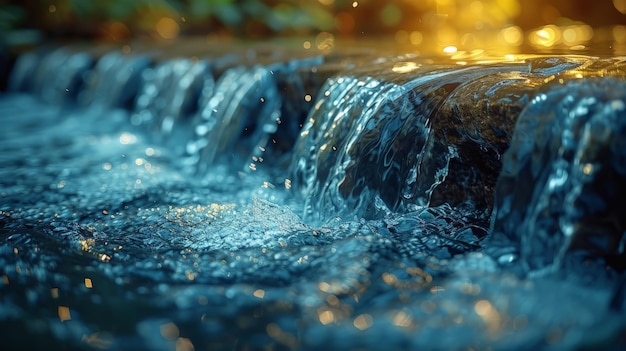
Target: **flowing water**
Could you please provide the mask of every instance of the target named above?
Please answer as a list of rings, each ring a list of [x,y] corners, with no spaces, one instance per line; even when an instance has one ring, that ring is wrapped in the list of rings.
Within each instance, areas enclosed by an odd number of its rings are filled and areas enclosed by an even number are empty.
[[[0,94],[0,277],[0,342],[11,349],[159,350],[350,349],[444,350],[465,349],[618,349],[626,344],[624,315],[625,209],[620,196],[625,193],[626,59],[579,56],[516,56],[496,58],[462,53],[449,57],[338,55],[300,57],[251,51],[165,59],[153,54],[95,53],[70,47],[22,54],[12,69],[7,92]]]

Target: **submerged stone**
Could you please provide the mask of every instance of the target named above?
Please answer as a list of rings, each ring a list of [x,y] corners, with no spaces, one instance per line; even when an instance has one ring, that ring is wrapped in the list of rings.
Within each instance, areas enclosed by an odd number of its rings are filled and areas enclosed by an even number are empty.
[[[492,242],[497,247],[510,246],[519,256],[526,270],[532,271],[565,267],[574,254],[584,258],[603,258],[608,265],[620,270],[626,269],[626,207],[623,197],[626,191],[626,83],[606,78],[574,81],[553,87],[535,97],[519,118],[510,148],[504,157],[503,168],[495,190],[495,201],[492,219]]]

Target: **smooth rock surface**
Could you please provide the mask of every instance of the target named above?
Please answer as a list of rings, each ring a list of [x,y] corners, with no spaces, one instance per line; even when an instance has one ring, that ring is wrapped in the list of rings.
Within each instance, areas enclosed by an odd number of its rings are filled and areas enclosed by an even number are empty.
[[[346,70],[327,81],[294,149],[292,166],[294,183],[309,203],[306,215],[335,211],[375,217],[382,213],[412,211],[422,206],[449,204],[453,206],[469,205],[490,210],[493,199],[493,188],[501,169],[502,155],[508,148],[516,121],[520,113],[542,86],[553,80],[566,81],[581,76],[601,74],[624,76],[623,62],[618,59],[598,60],[590,57],[574,56],[551,57],[529,56],[510,60],[480,61],[437,63],[421,58],[383,63],[371,67]]]

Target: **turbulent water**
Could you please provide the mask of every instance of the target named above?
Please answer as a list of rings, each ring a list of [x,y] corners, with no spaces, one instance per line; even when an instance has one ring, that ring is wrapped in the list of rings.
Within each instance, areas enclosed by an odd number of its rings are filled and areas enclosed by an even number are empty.
[[[236,56],[158,61],[154,56],[110,53],[100,57],[66,48],[22,55],[13,68],[8,91],[0,95],[0,276],[0,341],[10,349],[167,350],[347,349],[618,349],[626,344],[624,309],[624,207],[617,194],[624,194],[625,60],[575,56],[552,57],[530,56],[493,60],[483,57],[427,58],[407,56],[385,59],[352,58],[356,67],[337,58],[318,57],[250,63]]]

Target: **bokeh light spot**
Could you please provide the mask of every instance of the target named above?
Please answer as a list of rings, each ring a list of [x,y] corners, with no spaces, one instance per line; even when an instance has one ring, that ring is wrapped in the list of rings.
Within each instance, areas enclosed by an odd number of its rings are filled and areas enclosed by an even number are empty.
[[[508,26],[510,27],[503,28],[500,32],[498,37],[504,44],[509,45],[513,45],[518,46],[522,44],[523,40],[523,33],[520,27],[516,26]]]
[[[163,337],[167,339],[174,339],[179,337],[179,329],[174,323],[170,322],[160,326],[160,332]]]
[[[614,26],[612,31],[613,33],[614,40],[618,43],[626,43],[626,26],[624,25],[617,25],[615,26]]]
[[[621,13],[624,14],[626,14],[626,0],[613,0],[614,7]]]
[[[332,49],[334,46],[334,36],[332,33],[326,32],[322,32],[317,35],[315,40],[317,49],[325,51]]]
[[[63,322],[66,321],[71,320],[71,316],[69,307],[65,306],[58,306],[58,315],[59,319]]]
[[[412,31],[409,36],[409,41],[410,39],[411,44],[416,45],[420,45],[423,41],[423,34],[419,31]]]
[[[452,54],[457,52],[458,50],[459,49],[455,46],[448,46],[444,48],[443,47],[443,52],[448,54]]]
[[[373,323],[373,319],[371,315],[367,314],[363,314],[358,316],[354,319],[353,324],[357,329],[361,330],[365,330],[371,327]]]
[[[179,33],[180,28],[177,22],[173,19],[169,17],[162,17],[156,22],[155,29],[159,36],[165,39],[173,39],[177,37]]]

